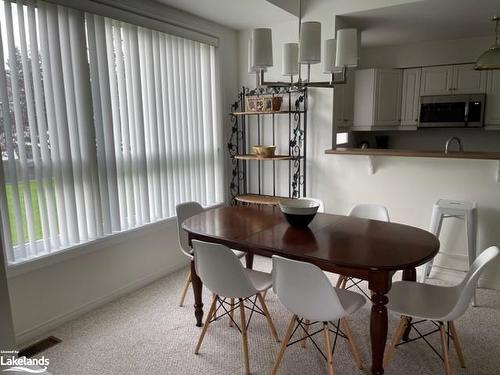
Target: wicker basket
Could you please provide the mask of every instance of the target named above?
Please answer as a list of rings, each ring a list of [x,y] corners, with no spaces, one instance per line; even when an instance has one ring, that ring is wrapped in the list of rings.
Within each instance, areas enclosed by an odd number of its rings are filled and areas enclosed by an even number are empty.
[[[246,111],[251,112],[277,112],[281,110],[281,106],[283,101],[283,96],[261,95],[263,96],[247,96],[245,99]]]

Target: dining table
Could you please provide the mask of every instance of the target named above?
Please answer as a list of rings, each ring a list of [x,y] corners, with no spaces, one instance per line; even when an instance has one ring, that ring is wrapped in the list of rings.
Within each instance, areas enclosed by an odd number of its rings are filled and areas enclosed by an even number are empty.
[[[222,244],[230,248],[246,252],[246,268],[252,268],[254,255],[269,257],[277,255],[314,264],[325,271],[368,281],[368,286],[371,292],[370,336],[371,342],[371,374],[384,374],[383,361],[388,329],[387,295],[391,288],[393,275],[398,271],[402,271],[402,280],[416,281],[416,267],[426,263],[436,255],[439,249],[439,240],[430,232],[414,227],[397,223],[391,223],[348,216],[325,213],[318,213],[306,228],[290,226],[278,206],[248,205],[237,205],[207,210],[184,221],[181,226],[188,233],[189,241],[199,240]],[[194,298],[194,313],[197,326],[202,326],[203,312],[202,283],[196,272],[193,260],[191,267]]]

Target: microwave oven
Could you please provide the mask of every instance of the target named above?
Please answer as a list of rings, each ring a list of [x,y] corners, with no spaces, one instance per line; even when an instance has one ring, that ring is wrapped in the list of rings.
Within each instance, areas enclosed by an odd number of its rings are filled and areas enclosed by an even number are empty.
[[[435,128],[474,127],[472,128],[482,127],[484,123],[485,94],[464,94],[462,95],[450,95],[428,96],[422,96],[420,102],[420,107],[419,128]]]

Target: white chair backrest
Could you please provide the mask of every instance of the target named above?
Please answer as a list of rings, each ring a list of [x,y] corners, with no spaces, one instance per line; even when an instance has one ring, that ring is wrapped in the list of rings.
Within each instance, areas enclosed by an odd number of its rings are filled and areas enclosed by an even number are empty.
[[[468,309],[479,278],[485,268],[491,261],[497,257],[500,251],[498,247],[492,246],[482,252],[476,259],[471,266],[465,278],[459,285],[455,287],[457,301],[455,305],[448,315],[442,319],[444,321],[452,321],[460,317]]]
[[[241,262],[231,249],[223,245],[193,240],[194,259],[197,274],[208,289],[214,293],[222,297],[233,298],[245,298],[254,295],[258,292],[247,275]]]
[[[358,204],[353,206],[350,211],[348,215],[360,218],[383,221],[388,222],[390,221],[389,216],[387,209],[383,206],[378,204]]]
[[[328,321],[335,320],[347,315],[339,299],[335,290],[323,272],[316,266],[312,264],[289,259],[278,256],[273,256],[273,289],[281,302],[290,311],[299,317],[314,321]]]
[[[324,204],[322,200],[317,198],[305,197],[302,198],[310,200],[317,202],[319,206],[318,211],[318,212],[323,213],[324,211]]]
[[[187,219],[197,214],[201,213],[205,210],[199,203],[195,202],[186,202],[177,205],[176,208],[177,222],[179,242],[181,250],[189,257],[192,258],[192,250],[189,245],[188,236],[187,232],[182,229],[182,223]]]

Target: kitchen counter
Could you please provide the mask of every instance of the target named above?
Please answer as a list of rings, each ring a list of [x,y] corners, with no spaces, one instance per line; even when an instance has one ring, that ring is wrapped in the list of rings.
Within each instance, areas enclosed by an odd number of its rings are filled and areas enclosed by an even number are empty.
[[[326,154],[347,155],[385,156],[410,157],[444,158],[459,159],[468,159],[491,160],[500,160],[500,152],[487,152],[465,151],[451,151],[447,153],[443,151],[408,150],[400,149],[378,149],[368,148],[364,149],[358,148],[339,148],[335,149],[330,149],[325,151]]]

